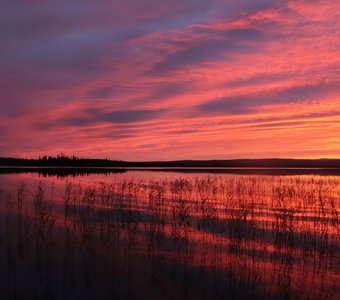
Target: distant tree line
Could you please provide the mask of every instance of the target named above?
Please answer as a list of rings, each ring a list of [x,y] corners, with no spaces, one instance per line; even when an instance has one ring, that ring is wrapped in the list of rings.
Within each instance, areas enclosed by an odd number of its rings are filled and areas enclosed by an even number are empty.
[[[0,166],[25,166],[48,167],[120,167],[124,166],[124,162],[119,160],[100,159],[82,158],[75,156],[69,156],[62,154],[55,156],[47,156],[45,155],[37,159],[15,158],[0,158]]]
[[[81,158],[76,156],[69,156],[62,154],[55,156],[42,156],[37,159],[13,158],[0,158],[0,166],[45,167],[80,167],[84,168],[89,167],[139,167],[180,168],[327,168],[340,169],[340,159],[246,159],[224,160],[189,160],[167,161],[130,162],[123,161],[119,160],[103,159]]]

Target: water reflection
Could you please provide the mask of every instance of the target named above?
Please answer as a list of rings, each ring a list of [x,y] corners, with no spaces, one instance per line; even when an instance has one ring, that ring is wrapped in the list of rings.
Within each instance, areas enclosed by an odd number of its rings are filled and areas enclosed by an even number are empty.
[[[305,175],[339,176],[340,176],[340,169],[336,168],[267,168],[269,167],[261,168],[250,168],[200,167],[193,168],[187,167],[129,167],[123,168],[115,167],[109,168],[111,167],[0,167],[0,174],[20,174],[24,173],[29,174],[37,174],[43,177],[59,177],[61,178],[66,177],[87,176],[97,174],[109,175],[132,172],[137,174],[141,172],[156,173],[195,174],[193,175],[202,174],[228,174],[251,175],[265,175],[282,176]]]
[[[339,299],[339,231],[340,177],[327,176],[216,176],[141,172],[108,176],[101,174],[69,180],[48,177],[41,183],[36,175],[27,174],[2,176],[0,186],[0,255],[1,275],[0,288],[3,299],[27,298],[38,299],[160,299]]]

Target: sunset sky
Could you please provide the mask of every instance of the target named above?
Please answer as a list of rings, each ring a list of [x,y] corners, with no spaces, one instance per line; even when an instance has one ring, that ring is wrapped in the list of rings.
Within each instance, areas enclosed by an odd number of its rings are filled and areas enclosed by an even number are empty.
[[[48,1],[44,0],[2,1],[0,14],[0,156],[35,157],[46,154],[54,155],[62,152],[71,155],[131,160],[220,159],[278,157],[309,158],[340,158],[340,1],[213,0],[71,0]]]

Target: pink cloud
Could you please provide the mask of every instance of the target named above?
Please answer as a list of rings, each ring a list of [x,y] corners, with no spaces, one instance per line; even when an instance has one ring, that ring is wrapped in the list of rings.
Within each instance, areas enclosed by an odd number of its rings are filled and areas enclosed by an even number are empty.
[[[262,1],[250,6],[249,1],[242,1],[232,10],[222,1],[183,1],[175,1],[174,6],[149,0],[136,2],[136,6],[128,6],[122,1],[106,1],[103,6],[77,3],[73,6],[61,2],[52,6],[33,1],[24,9],[14,4],[8,5],[13,14],[21,17],[21,25],[27,27],[26,33],[5,17],[9,29],[3,33],[5,43],[0,49],[1,78],[0,125],[1,132],[0,155],[36,156],[47,153],[65,153],[135,160],[162,159],[256,157],[339,157],[340,143],[338,136],[340,101],[340,58],[340,43],[337,37],[340,26],[338,12],[340,8],[336,1]],[[118,8],[117,18],[110,18],[113,8]],[[53,11],[57,12],[55,18],[49,19]]]

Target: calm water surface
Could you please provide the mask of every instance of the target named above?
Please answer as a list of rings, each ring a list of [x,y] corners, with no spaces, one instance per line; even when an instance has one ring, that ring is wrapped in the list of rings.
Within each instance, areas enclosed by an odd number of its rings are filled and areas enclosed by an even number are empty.
[[[0,299],[256,299],[340,299],[340,255],[339,250],[340,176],[309,175],[273,176],[269,175],[208,173],[147,171],[140,171],[116,173],[90,174],[79,176],[64,176],[65,172],[55,172],[45,177],[46,173],[1,173],[0,178]]]

